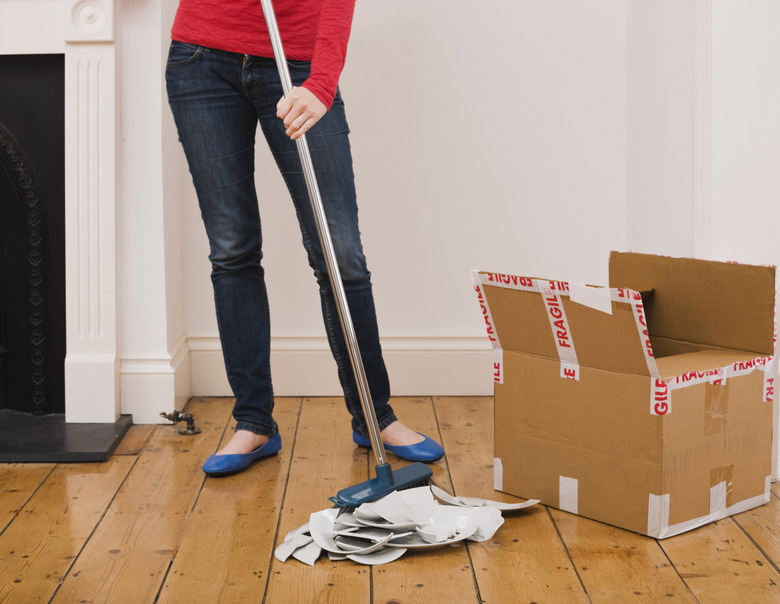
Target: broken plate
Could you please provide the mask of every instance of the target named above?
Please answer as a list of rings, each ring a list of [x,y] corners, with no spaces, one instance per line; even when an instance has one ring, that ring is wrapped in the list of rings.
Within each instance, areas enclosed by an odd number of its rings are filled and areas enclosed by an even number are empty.
[[[508,503],[472,497],[459,497],[450,494],[435,485],[431,485],[430,488],[434,496],[438,499],[452,505],[466,507],[489,507],[504,511],[512,511],[530,507],[539,503],[539,499],[533,499],[517,503]]]
[[[402,556],[406,551],[406,549],[386,549],[369,554],[347,554],[347,558],[356,562],[367,565],[376,565],[385,564],[396,560]]]

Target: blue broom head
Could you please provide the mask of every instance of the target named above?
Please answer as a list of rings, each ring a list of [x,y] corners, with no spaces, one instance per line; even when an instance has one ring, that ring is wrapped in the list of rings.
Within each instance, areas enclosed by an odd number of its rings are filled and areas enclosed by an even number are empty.
[[[364,503],[376,500],[392,492],[426,485],[432,476],[432,470],[423,463],[416,462],[393,471],[388,464],[381,464],[376,466],[376,477],[361,483],[342,489],[332,501],[337,507],[355,508]]]

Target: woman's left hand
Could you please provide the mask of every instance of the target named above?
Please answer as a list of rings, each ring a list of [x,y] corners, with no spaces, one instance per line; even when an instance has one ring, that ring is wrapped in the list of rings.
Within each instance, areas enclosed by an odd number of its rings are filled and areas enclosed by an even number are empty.
[[[326,107],[314,94],[304,87],[293,87],[289,94],[277,102],[277,117],[281,118],[286,129],[285,133],[293,140],[297,139],[319,121],[327,111]]]

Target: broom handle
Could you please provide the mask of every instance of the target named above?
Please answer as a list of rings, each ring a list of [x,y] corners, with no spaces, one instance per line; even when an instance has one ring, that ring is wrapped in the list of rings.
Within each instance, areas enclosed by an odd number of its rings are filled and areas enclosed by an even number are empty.
[[[305,134],[296,139],[297,148],[304,174],[320,240],[344,335],[349,351],[350,360],[358,388],[358,393],[365,417],[373,450],[380,465],[386,464],[386,454],[381,438],[378,424],[358,344],[328,226]],[[293,88],[271,0],[260,0],[265,17],[285,97]]]

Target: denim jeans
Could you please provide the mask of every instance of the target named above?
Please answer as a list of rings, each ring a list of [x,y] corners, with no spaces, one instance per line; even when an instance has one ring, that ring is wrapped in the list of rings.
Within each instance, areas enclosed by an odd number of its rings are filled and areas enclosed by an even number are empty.
[[[276,115],[276,104],[283,94],[275,60],[175,42],[171,44],[166,71],[168,98],[195,187],[210,246],[211,274],[219,329],[227,375],[236,400],[233,413],[239,429],[270,436],[279,432],[272,415],[274,400],[270,366],[270,319],[262,259],[261,223],[255,186],[255,135],[258,122],[293,200],[309,261],[317,281],[327,335],[354,430],[368,434],[296,146],[285,134],[282,121]],[[308,143],[380,429],[396,420],[388,401],[391,392],[381,350],[371,284],[360,237],[352,162],[343,102],[338,93],[332,107],[307,134]],[[294,85],[299,85],[309,76],[309,62],[288,61]]]

